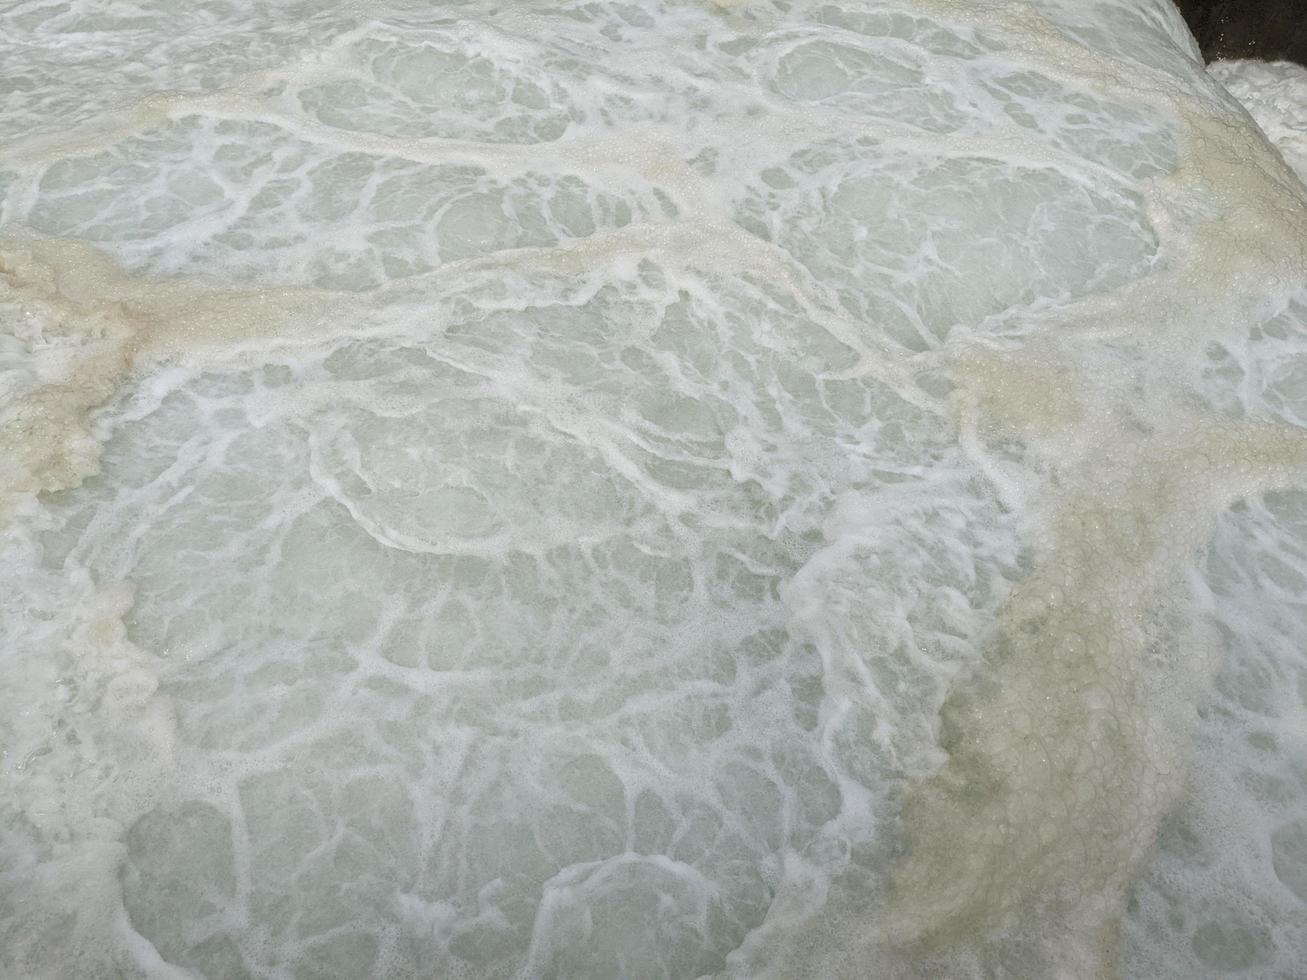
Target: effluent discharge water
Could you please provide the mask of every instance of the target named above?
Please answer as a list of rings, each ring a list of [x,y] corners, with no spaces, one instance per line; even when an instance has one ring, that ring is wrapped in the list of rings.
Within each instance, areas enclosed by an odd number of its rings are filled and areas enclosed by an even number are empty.
[[[1204,67],[1177,13],[1164,0],[781,0],[160,2],[15,0],[0,9],[0,973],[10,978],[1299,977],[1307,958],[1307,155],[1293,66]]]

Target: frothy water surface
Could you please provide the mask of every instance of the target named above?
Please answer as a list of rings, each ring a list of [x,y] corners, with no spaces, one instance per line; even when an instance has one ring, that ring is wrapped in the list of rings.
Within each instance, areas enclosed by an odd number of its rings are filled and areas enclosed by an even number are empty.
[[[1263,132],[1203,68],[1170,3],[992,2],[329,3],[30,3],[0,12],[0,202],[0,517],[4,522],[0,633],[0,972],[29,978],[1294,976],[1307,953],[1307,193],[1293,170],[1293,133]]]

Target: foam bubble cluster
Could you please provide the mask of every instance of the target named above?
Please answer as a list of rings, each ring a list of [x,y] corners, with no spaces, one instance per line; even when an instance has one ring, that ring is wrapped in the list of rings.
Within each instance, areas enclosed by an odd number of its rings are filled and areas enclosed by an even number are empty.
[[[0,972],[33,977],[1175,976],[1288,975],[1307,957],[1307,605],[1307,188],[1200,63],[1169,2],[916,2],[384,3],[104,4],[32,1],[0,14],[0,185],[0,665]]]

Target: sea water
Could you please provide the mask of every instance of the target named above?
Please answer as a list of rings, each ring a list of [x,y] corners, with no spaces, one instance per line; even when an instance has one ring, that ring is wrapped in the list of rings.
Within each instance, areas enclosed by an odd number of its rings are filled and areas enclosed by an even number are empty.
[[[0,974],[27,978],[844,977],[1295,977],[1307,957],[1307,204],[1291,67],[1218,66],[1208,75],[1170,3],[1067,0],[506,2],[27,0],[0,9]]]

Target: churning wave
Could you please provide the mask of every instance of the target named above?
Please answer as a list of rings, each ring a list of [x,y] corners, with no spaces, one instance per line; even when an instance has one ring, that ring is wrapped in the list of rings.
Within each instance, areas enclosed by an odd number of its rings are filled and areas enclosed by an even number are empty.
[[[0,8],[0,666],[0,972],[30,978],[841,977],[1291,977],[1307,959],[1307,191],[1294,66],[1204,65],[1170,0],[483,2],[23,2]]]

